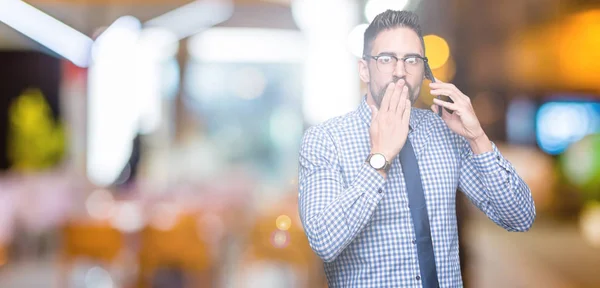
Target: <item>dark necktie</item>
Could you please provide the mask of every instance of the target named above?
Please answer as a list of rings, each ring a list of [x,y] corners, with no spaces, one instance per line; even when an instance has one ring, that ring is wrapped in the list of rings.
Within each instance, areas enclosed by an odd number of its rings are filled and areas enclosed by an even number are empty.
[[[420,269],[421,273],[420,277],[424,288],[435,287],[439,287],[437,275],[433,248],[430,227],[424,193],[417,161],[413,147],[408,137],[406,142],[400,153],[400,161],[404,175],[410,210],[416,236],[416,242]]]

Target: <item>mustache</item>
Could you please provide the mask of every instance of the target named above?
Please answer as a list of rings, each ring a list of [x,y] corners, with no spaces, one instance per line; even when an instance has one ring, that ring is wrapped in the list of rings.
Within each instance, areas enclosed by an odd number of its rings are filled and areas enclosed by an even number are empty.
[[[383,87],[382,88],[380,92],[381,93],[385,93],[386,87],[391,83],[397,84],[398,81],[403,80],[404,80],[404,85],[408,88],[410,93],[412,94],[412,88],[409,83],[408,83],[404,77],[400,78],[401,77],[393,77],[391,81]],[[381,94],[382,96],[384,95],[382,94]]]
[[[393,77],[391,82],[390,83],[398,84],[397,83],[398,81],[403,80],[405,85],[409,87],[410,88],[409,84],[408,83],[405,78],[395,77]]]

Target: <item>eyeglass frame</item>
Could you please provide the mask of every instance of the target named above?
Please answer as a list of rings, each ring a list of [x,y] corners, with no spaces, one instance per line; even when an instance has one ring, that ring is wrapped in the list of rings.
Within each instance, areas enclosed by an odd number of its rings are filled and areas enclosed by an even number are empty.
[[[387,54],[373,55],[363,55],[363,60],[371,59],[375,60],[378,71],[383,72],[381,73],[386,73],[386,72],[381,71],[381,70],[378,65],[378,59],[381,57],[390,57],[394,58],[397,62],[401,60],[402,60],[404,66],[404,70],[408,73],[406,69],[406,59],[413,58],[421,59],[423,61],[424,65],[424,70],[426,78],[430,79],[430,81],[433,77],[431,70],[428,63],[428,58],[417,54],[411,54],[400,58],[394,55],[385,53]],[[391,71],[387,73],[394,73],[393,72],[397,69],[396,67]]]

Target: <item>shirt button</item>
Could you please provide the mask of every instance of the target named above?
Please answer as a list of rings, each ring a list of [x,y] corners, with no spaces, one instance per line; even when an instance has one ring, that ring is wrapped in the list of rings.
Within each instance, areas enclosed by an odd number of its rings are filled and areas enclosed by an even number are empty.
[[[421,278],[418,274],[416,277],[416,280],[420,280]]]
[[[412,244],[416,244],[416,240],[413,239],[412,242]]]
[[[383,193],[383,191],[380,187],[380,189],[378,189],[378,193]]]

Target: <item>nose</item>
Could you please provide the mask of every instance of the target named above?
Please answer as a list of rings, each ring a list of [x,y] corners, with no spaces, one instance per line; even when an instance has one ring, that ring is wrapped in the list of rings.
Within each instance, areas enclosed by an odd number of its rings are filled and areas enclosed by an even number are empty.
[[[393,73],[395,77],[400,78],[404,78],[402,77],[406,76],[406,70],[404,64],[405,63],[401,60],[399,61],[398,61],[395,68],[396,68]]]

